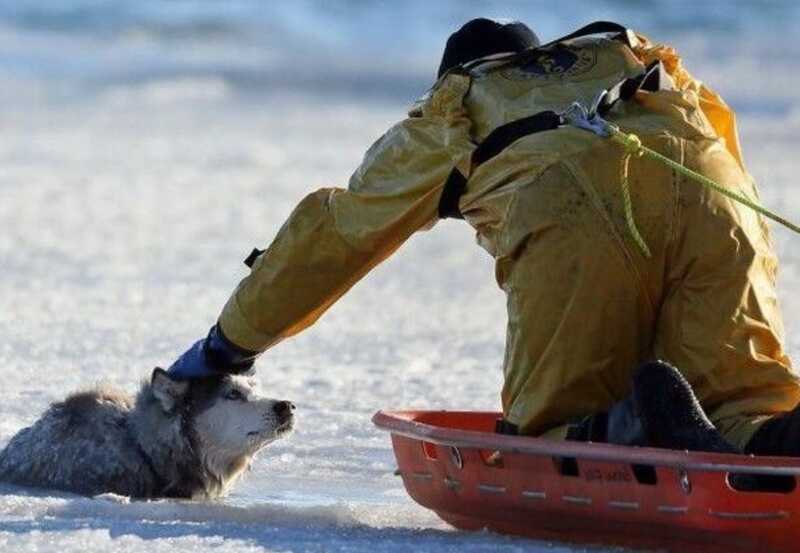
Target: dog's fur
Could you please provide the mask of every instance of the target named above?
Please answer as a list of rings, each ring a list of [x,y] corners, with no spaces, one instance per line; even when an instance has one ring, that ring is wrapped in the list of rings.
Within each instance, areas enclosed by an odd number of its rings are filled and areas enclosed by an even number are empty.
[[[259,397],[252,381],[240,376],[226,376],[190,381],[173,381],[167,372],[157,368],[153,372],[150,382],[144,383],[135,398],[113,389],[100,388],[71,395],[65,401],[53,404],[35,424],[18,432],[0,454],[0,481],[44,488],[51,488],[87,495],[110,493],[141,498],[171,497],[182,498],[212,498],[224,494],[250,464],[255,454],[266,445],[291,431],[294,419],[292,403]]]

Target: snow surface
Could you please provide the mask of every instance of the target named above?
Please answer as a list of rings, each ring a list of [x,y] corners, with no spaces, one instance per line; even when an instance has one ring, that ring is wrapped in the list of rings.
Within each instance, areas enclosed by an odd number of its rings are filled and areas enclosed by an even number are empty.
[[[154,366],[166,365],[207,330],[238,280],[247,273],[242,261],[253,247],[267,244],[298,200],[317,187],[344,184],[368,145],[402,115],[408,99],[328,95],[301,87],[241,91],[225,77],[199,72],[136,80],[110,78],[87,93],[85,80],[45,80],[22,71],[5,76],[0,84],[0,300],[0,446],[64,394],[102,380],[132,391]],[[133,502],[113,496],[92,499],[0,485],[0,550],[53,552],[264,551],[432,552],[495,551],[569,552],[610,549],[572,547],[490,534],[455,532],[407,497],[397,476],[388,436],[372,427],[369,417],[381,408],[497,409],[505,325],[504,297],[494,284],[492,260],[476,247],[469,228],[451,220],[417,236],[369,276],[306,333],[274,348],[258,362],[258,376],[266,393],[298,404],[298,431],[265,450],[228,499],[211,502]],[[797,46],[783,58],[770,55],[776,45],[764,34],[742,38],[735,55],[722,56],[698,35],[685,36],[690,68],[708,79],[738,107],[747,163],[761,184],[764,203],[800,221],[800,194],[796,190],[796,146],[800,133],[800,81],[795,74]],[[800,283],[800,239],[773,226],[782,264],[780,281],[790,354],[800,353],[800,299],[791,293]],[[12,30],[0,29],[0,50],[39,55],[39,35],[20,44]],[[73,44],[47,41],[47,54]]]

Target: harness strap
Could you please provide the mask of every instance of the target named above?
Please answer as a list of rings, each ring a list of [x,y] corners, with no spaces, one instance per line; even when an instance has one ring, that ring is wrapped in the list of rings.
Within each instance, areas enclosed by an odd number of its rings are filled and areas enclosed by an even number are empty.
[[[563,115],[548,110],[504,124],[494,129],[474,151],[471,156],[471,165],[473,169],[496,156],[517,140],[536,133],[557,129],[566,124]],[[626,101],[632,98],[639,89],[653,92],[670,88],[671,81],[659,60],[649,66],[641,75],[623,80],[603,93],[597,108],[599,114],[605,114],[619,101]],[[439,218],[464,219],[459,207],[460,198],[466,191],[468,179],[457,168],[453,168],[446,181],[442,191],[438,208]]]
[[[448,177],[443,188],[438,207],[438,214],[441,219],[451,218],[458,219],[464,219],[459,207],[459,200],[466,190],[467,179],[457,168],[453,168]]]
[[[553,111],[543,111],[534,115],[516,120],[495,128],[474,151],[471,157],[472,164],[477,166],[496,156],[515,141],[523,137],[541,132],[558,128],[562,123],[561,116]]]

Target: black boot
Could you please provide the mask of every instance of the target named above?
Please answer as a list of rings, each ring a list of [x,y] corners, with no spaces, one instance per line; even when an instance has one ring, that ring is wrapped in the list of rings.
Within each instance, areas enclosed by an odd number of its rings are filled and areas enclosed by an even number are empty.
[[[587,417],[570,429],[567,438],[572,440],[602,442],[616,445],[656,447],[670,449],[725,453],[742,453],[736,448],[727,442],[708,419],[690,386],[677,369],[664,362],[649,362],[638,368],[634,375],[632,383],[633,391],[628,397],[612,405],[607,413],[600,413]]]
[[[690,385],[676,368],[664,362],[650,362],[641,366],[633,376],[632,410],[641,424],[643,435],[647,446],[671,449],[724,453],[742,453],[738,449],[726,441],[705,414]]]
[[[611,444],[617,445],[634,446],[644,446],[648,445],[642,422],[635,409],[635,405],[632,393],[627,398],[612,405],[607,415],[606,441]]]
[[[633,398],[631,394],[627,398],[612,405],[608,412],[603,412],[588,416],[568,428],[567,440],[602,443],[630,446],[643,446],[648,445],[641,421],[635,411]]]

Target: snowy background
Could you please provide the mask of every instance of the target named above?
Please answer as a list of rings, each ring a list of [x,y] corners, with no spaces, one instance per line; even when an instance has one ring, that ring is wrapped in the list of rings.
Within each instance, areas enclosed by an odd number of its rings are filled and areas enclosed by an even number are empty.
[[[366,149],[431,83],[446,36],[467,19],[482,15],[520,18],[547,41],[594,19],[615,19],[682,50],[688,68],[718,89],[739,112],[746,162],[761,184],[764,203],[799,221],[796,154],[800,131],[800,8],[793,2],[638,2],[633,0],[552,2],[430,1],[297,1],[291,2],[171,0],[2,0],[0,8],[0,445],[68,392],[103,380],[132,391],[156,364],[165,366],[209,328],[245,269],[241,261],[253,247],[267,244],[296,202],[314,188],[345,183]],[[583,549],[487,534],[457,533],[408,500],[397,476],[388,436],[372,428],[369,418],[379,408],[497,409],[505,325],[504,298],[494,285],[492,261],[475,246],[468,226],[450,220],[415,238],[361,283],[308,332],[271,350],[258,363],[258,376],[266,393],[298,404],[298,431],[264,451],[230,497],[216,502],[132,502],[111,498],[94,499],[0,486],[0,551],[127,551],[455,551],[575,551]],[[773,228],[783,264],[780,281],[790,354],[800,354],[800,299],[791,293],[800,282],[800,239]]]

